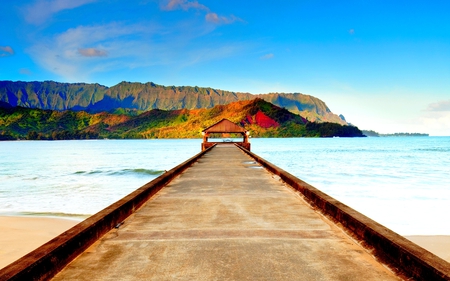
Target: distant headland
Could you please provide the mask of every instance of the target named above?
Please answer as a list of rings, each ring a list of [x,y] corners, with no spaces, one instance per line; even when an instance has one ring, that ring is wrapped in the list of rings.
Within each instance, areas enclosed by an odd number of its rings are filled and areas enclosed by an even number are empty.
[[[430,134],[422,133],[401,133],[385,134],[381,134],[377,132],[370,130],[362,130],[362,132],[365,136],[370,137],[428,137],[429,135]]]

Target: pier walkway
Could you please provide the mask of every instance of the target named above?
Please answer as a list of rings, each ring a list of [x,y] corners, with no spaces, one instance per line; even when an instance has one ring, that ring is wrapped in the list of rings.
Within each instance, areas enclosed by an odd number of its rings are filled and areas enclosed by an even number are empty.
[[[277,176],[271,173],[234,145],[221,145],[213,148],[161,190],[119,226],[105,235],[58,273],[52,280],[277,280],[401,280],[340,228],[311,207],[299,192],[288,186]]]

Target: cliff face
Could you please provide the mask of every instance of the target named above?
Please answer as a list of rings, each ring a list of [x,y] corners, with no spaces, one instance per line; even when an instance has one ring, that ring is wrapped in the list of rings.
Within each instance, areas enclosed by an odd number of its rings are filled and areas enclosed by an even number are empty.
[[[285,93],[278,93],[254,95],[247,93],[232,92],[208,88],[183,86],[181,87],[157,85],[153,83],[137,83],[123,82],[110,88],[97,84],[75,83],[59,83],[51,81],[39,82],[22,82],[0,81],[0,102],[4,102],[14,106],[20,106],[30,108],[57,110],[73,110],[77,111],[84,110],[95,113],[105,111],[113,111],[117,109],[130,109],[138,111],[147,111],[151,109],[173,110],[182,109],[188,109],[211,108],[217,105],[222,105],[244,100],[251,100],[258,97],[276,105],[283,107],[294,113],[299,114],[311,121],[330,122],[341,124],[347,124],[346,122],[330,111],[324,102],[315,97],[298,93],[291,94]]]
[[[96,84],[74,83],[59,83],[51,81],[39,82],[22,82],[0,81],[0,101],[8,103],[13,106],[19,106],[31,108],[58,110],[65,110],[80,107],[87,107],[98,102],[103,99],[105,93],[109,88]]]
[[[334,113],[332,113],[325,103],[321,100],[315,97],[298,93],[288,94],[290,93],[272,93],[268,94],[257,95],[258,97],[278,106],[283,107],[296,114],[298,114],[307,119],[311,121],[328,122],[336,123],[346,125],[347,122]]]

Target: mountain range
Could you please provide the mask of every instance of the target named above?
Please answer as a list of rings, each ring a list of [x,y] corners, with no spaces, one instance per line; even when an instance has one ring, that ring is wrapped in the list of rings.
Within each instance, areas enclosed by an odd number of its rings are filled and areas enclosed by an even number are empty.
[[[109,112],[136,114],[153,109],[170,110],[189,109],[212,108],[217,105],[223,105],[238,101],[250,100],[260,98],[280,107],[284,108],[311,121],[337,123],[343,125],[347,125],[346,119],[331,112],[323,101],[315,97],[298,93],[274,93],[254,95],[247,93],[233,92],[201,87],[179,86],[164,86],[155,84],[151,82],[143,83],[122,82],[112,87],[107,87],[99,84],[79,83],[60,83],[52,81],[36,82],[26,82],[0,81],[0,101],[15,107],[20,107],[62,111],[66,110],[79,111],[85,111],[90,113]]]

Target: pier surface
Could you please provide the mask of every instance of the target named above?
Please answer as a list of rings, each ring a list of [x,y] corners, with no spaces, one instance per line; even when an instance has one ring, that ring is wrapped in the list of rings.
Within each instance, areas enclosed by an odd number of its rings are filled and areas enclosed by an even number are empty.
[[[310,207],[300,194],[258,164],[234,145],[222,145],[213,148],[166,186],[117,228],[110,231],[56,275],[52,280],[262,280],[401,280],[383,265],[333,223]]]

